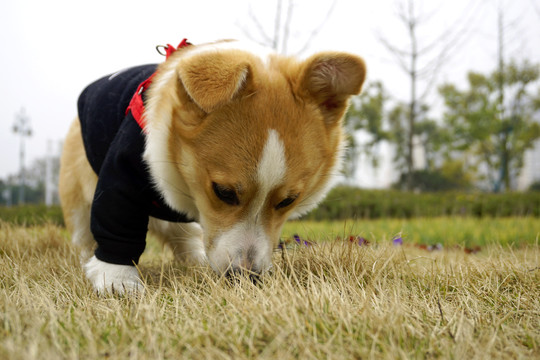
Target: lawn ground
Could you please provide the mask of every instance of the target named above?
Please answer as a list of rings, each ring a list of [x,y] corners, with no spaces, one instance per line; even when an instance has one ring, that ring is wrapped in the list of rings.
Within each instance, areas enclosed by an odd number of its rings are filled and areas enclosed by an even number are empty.
[[[540,220],[533,218],[488,219],[440,218],[436,219],[357,221],[328,223],[292,222],[284,230],[284,240],[295,234],[311,241],[309,246],[289,240],[274,255],[274,270],[257,285],[243,279],[232,284],[205,267],[187,269],[173,260],[169,251],[150,239],[148,248],[141,260],[140,267],[147,289],[140,297],[97,296],[83,276],[75,250],[70,244],[65,230],[56,226],[20,227],[0,223],[0,359],[266,359],[445,358],[452,359],[540,358]],[[348,235],[362,236],[371,242],[367,247],[348,242]],[[432,245],[441,243],[441,250],[431,252],[418,245]],[[392,238],[402,237],[403,245],[394,247]],[[468,254],[464,249],[479,246],[481,251]]]

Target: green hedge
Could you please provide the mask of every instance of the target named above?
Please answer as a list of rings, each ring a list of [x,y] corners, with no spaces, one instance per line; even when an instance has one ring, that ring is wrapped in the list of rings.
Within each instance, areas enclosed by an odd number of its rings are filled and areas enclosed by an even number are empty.
[[[5,207],[0,206],[0,221],[18,225],[30,226],[35,225],[41,225],[47,223],[51,223],[63,226],[64,222],[62,212],[60,206],[54,206],[48,207],[44,205],[26,205],[22,206]]]
[[[540,217],[540,192],[508,193],[503,194],[444,192],[416,194],[394,190],[367,190],[344,186],[340,186],[332,190],[324,202],[316,209],[303,218],[311,220],[332,220],[364,218],[368,219],[385,218],[403,218],[449,216],[490,217],[528,216]],[[60,206],[47,207],[43,205],[25,205],[27,206],[0,207],[0,221],[22,225],[37,225],[47,223],[53,223],[63,226],[64,222]]]
[[[540,192],[512,193],[497,194],[485,193],[470,193],[450,192],[424,193],[418,194],[393,190],[367,190],[344,186],[339,186],[331,191],[324,202],[315,210],[306,216],[305,219],[318,220],[368,218],[399,218],[451,216],[490,217],[526,216],[540,216]]]

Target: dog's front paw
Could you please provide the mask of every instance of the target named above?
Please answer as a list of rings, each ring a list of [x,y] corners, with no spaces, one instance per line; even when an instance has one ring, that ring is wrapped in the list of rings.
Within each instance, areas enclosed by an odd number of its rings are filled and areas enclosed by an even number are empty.
[[[94,288],[99,294],[112,293],[122,295],[128,293],[135,293],[142,292],[144,289],[137,270],[135,266],[127,265],[120,265],[108,263],[100,260],[93,256],[84,266],[86,276],[91,282]]]

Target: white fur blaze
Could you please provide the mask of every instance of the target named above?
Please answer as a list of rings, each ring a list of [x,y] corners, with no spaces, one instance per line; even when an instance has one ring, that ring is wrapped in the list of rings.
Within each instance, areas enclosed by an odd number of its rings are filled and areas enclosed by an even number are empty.
[[[259,186],[259,193],[265,197],[274,188],[283,183],[287,171],[284,145],[279,136],[276,130],[270,129],[268,133],[268,137],[262,152],[257,169],[257,179]]]
[[[94,288],[99,294],[112,293],[122,295],[126,293],[133,293],[145,291],[136,267],[129,265],[120,265],[107,263],[100,260],[93,256],[84,266],[85,273],[87,277],[91,282]]]

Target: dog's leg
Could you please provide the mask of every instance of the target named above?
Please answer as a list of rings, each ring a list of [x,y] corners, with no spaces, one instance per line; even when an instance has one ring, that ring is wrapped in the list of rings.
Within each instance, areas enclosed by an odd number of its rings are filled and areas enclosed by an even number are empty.
[[[191,265],[201,265],[206,263],[206,256],[203,243],[203,231],[199,224],[195,223],[173,223],[152,218],[150,218],[149,228],[152,233],[158,237],[158,239],[171,248],[174,254],[176,259]]]
[[[111,264],[98,260],[93,254],[96,244],[90,229],[90,212],[97,181],[97,177],[87,160],[82,139],[79,119],[75,119],[70,128],[64,144],[61,162],[59,185],[59,192],[66,225],[72,236],[72,242],[79,249],[83,266],[87,277],[98,292],[114,292],[119,294],[143,289],[137,269],[133,266]]]
[[[90,230],[90,211],[95,189],[97,182],[97,177],[87,160],[83,144],[79,120],[75,119],[70,128],[64,144],[61,160],[59,183],[59,193],[66,226],[72,235],[72,242],[81,251],[81,262],[86,262],[91,256],[96,245]]]
[[[72,215],[73,226],[72,237],[72,241],[80,250],[80,259],[87,278],[92,284],[94,289],[100,294],[111,293],[122,295],[126,293],[132,293],[144,290],[137,269],[131,265],[120,265],[104,262],[98,259],[93,255],[96,245],[96,243],[90,230],[90,206],[86,206],[74,211]]]
[[[82,264],[86,263],[93,254],[96,246],[96,243],[90,229],[90,204],[81,204],[81,207],[72,211],[71,220],[73,222],[72,235],[72,243],[79,249],[81,265]]]

